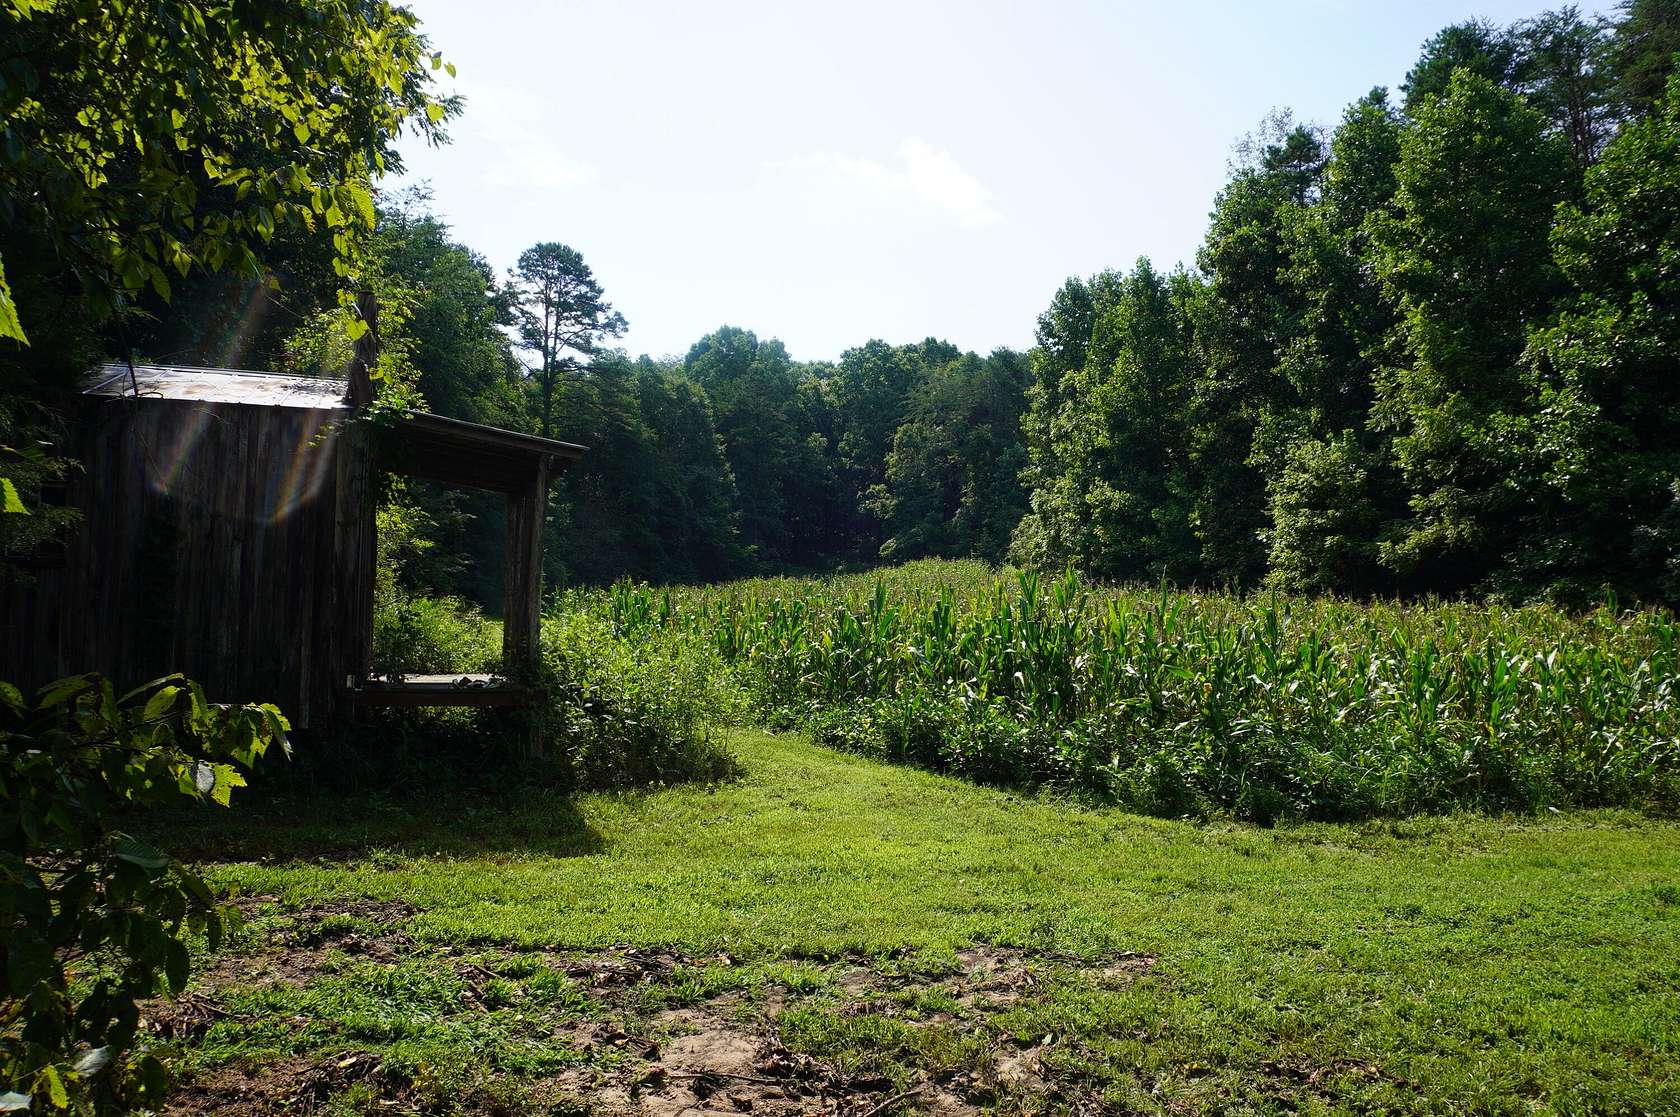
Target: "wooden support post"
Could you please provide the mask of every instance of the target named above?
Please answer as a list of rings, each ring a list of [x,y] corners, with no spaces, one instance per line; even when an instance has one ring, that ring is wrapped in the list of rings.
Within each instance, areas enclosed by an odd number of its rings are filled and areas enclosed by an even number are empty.
[[[332,681],[340,698],[335,704],[334,717],[353,713],[352,690],[363,682],[371,669],[375,571],[377,559],[376,478],[370,431],[360,422],[344,423],[337,436],[337,502],[334,550],[339,566],[336,577],[334,611],[343,627],[328,634],[335,651],[327,657],[331,671],[344,677]],[[376,298],[370,290],[362,290],[357,297],[358,313],[369,329],[356,342],[347,372],[350,402],[357,415],[375,401],[371,372],[378,363],[379,345]]]
[[[333,679],[333,688],[340,696],[334,717],[351,714],[351,690],[365,679],[371,668],[373,615],[377,554],[375,474],[368,430],[359,423],[346,423],[337,431],[334,447],[337,489],[332,550],[336,565],[329,616],[337,622],[327,625],[326,636],[331,651],[327,657],[328,669],[344,677]]]
[[[353,355],[348,371],[351,402],[358,409],[370,406],[376,398],[371,376],[377,366],[379,354],[378,309],[375,295],[370,290],[362,290],[357,297],[358,314],[368,328],[354,344]]]
[[[549,479],[549,463],[544,459],[523,489],[507,494],[507,564],[504,594],[504,672],[515,681],[530,682],[534,678],[540,647],[542,540]],[[530,746],[533,757],[542,752],[540,711],[533,719]]]

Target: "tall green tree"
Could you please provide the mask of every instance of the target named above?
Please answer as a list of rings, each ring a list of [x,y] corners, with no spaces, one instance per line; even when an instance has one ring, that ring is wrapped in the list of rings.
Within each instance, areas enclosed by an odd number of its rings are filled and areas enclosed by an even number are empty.
[[[1680,53],[1680,0],[1621,0],[1610,47],[1617,99],[1624,110],[1636,115],[1650,111],[1664,96],[1670,76],[1675,70],[1675,56]]]
[[[1508,30],[1478,17],[1448,26],[1424,43],[1419,60],[1408,72],[1401,85],[1404,109],[1409,115],[1428,98],[1444,95],[1456,71],[1465,70],[1502,88],[1514,88],[1518,81],[1521,65],[1520,43]]]
[[[1022,520],[1013,549],[1017,559],[1041,564],[1072,563],[1108,578],[1195,580],[1202,571],[1201,542],[1196,533],[1190,431],[1193,386],[1199,375],[1190,310],[1200,286],[1183,271],[1165,277],[1142,259],[1128,275],[1105,273],[1088,282],[1069,281],[1041,321],[1041,350],[1034,355],[1035,384],[1026,423],[1032,463],[1025,475],[1033,485],[1031,514]],[[1072,344],[1052,331],[1090,327],[1085,345]],[[1053,394],[1041,378],[1060,372]],[[1041,414],[1056,399],[1054,415]]]
[[[1280,357],[1300,331],[1304,307],[1300,292],[1284,281],[1290,229],[1319,197],[1326,158],[1320,134],[1283,114],[1268,121],[1217,200],[1197,262],[1206,281],[1190,305],[1200,369],[1190,388],[1189,465],[1195,502],[1191,517],[1200,552],[1199,563],[1208,578],[1224,582],[1252,583],[1263,574],[1267,520],[1266,475],[1274,470],[1289,439],[1288,414],[1295,403],[1280,367]]]
[[[1582,171],[1593,161],[1608,138],[1613,125],[1613,95],[1614,75],[1610,63],[1611,33],[1607,20],[1584,17],[1573,3],[1516,24],[1511,32],[1519,52],[1517,87],[1539,111],[1549,119],[1568,144],[1578,168]]]
[[[838,435],[837,452],[843,487],[856,497],[843,528],[848,546],[861,556],[873,556],[883,539],[879,520],[866,508],[869,493],[884,482],[887,458],[894,445],[895,434],[906,419],[913,392],[937,370],[958,357],[959,351],[948,343],[930,338],[918,345],[894,346],[878,339],[844,352],[831,380]]]
[[[492,267],[482,256],[452,238],[450,227],[425,209],[423,197],[396,204],[381,204],[374,243],[377,268],[392,284],[402,286],[407,307],[406,330],[414,342],[410,359],[416,368],[418,388],[430,411],[461,419],[523,430],[528,423],[519,388],[521,370],[506,329],[516,324],[511,292],[499,285]]]
[[[131,0],[7,0],[0,4],[0,36],[7,44],[7,76],[0,88],[0,227],[45,237],[53,252],[48,267],[79,286],[93,313],[108,317],[147,288],[167,298],[173,281],[196,270],[258,272],[261,249],[287,223],[320,230],[336,243],[341,272],[355,272],[358,244],[375,219],[368,183],[399,164],[394,141],[408,126],[432,137],[453,106],[431,95],[427,47],[411,11],[369,0],[234,0],[211,14],[191,5],[164,5]],[[40,264],[9,255],[0,259],[0,338],[24,340],[31,325],[5,281],[5,268]]]
[[[798,441],[796,467],[786,475],[783,488],[787,509],[788,561],[805,569],[827,569],[858,559],[860,531],[874,529],[872,521],[866,529],[859,525],[864,496],[848,480],[840,446],[845,429],[839,408],[836,366],[827,362],[803,362],[793,367],[797,381],[791,419]]]
[[[1068,436],[1068,427],[1087,406],[1083,391],[1089,380],[1083,370],[1111,364],[1118,354],[1112,349],[1116,336],[1099,332],[1099,326],[1122,296],[1125,277],[1111,269],[1088,279],[1070,278],[1055,292],[1050,305],[1037,319],[1036,342],[1028,357],[1030,380],[1022,426],[1027,461],[1021,477],[1028,492],[1028,510],[1015,530],[1010,553],[1014,561],[1047,569],[1081,562],[1090,551],[1088,523],[1083,513],[1085,482],[1081,455]]]
[[[544,554],[555,580],[602,584],[626,575],[646,579],[659,576],[656,531],[655,451],[653,434],[644,418],[635,369],[621,353],[597,354],[587,375],[580,375],[566,386],[564,413],[552,432],[555,436],[589,445],[589,451],[556,480],[556,509]]]
[[[799,386],[793,364],[780,340],[760,341],[753,332],[726,326],[694,343],[683,361],[684,374],[702,386],[712,402],[718,431],[723,441],[738,492],[740,539],[749,560],[772,568],[796,562],[801,555],[800,540],[790,537],[787,527],[794,506],[789,503],[801,470],[807,467],[815,453],[797,424]]]
[[[714,420],[712,405],[702,386],[680,374],[680,367],[669,368],[643,357],[637,364],[637,382],[643,420],[652,435],[653,539],[657,550],[653,565],[659,581],[691,583],[716,581],[742,572],[743,564],[739,537],[736,484]]]
[[[1648,115],[1627,125],[1587,175],[1584,198],[1562,208],[1552,242],[1558,266],[1571,288],[1555,321],[1536,332],[1530,350],[1537,414],[1529,469],[1544,485],[1544,497],[1533,522],[1534,539],[1507,574],[1518,592],[1543,592],[1580,603],[1609,589],[1646,599],[1680,601],[1680,378],[1675,375],[1675,355],[1680,352],[1680,80],[1671,80],[1668,94]]]
[[[1421,572],[1438,589],[1461,590],[1482,586],[1518,542],[1513,529],[1531,495],[1513,454],[1531,413],[1521,358],[1528,327],[1543,319],[1559,286],[1548,245],[1553,210],[1569,177],[1568,149],[1550,130],[1544,117],[1520,97],[1465,69],[1454,74],[1444,95],[1426,97],[1413,111],[1415,123],[1401,138],[1395,213],[1374,223],[1377,261],[1385,289],[1399,308],[1401,356],[1379,382],[1378,418],[1392,429],[1398,464],[1411,493],[1408,522],[1384,548],[1384,560],[1401,572]]]
[[[1297,306],[1293,334],[1283,342],[1278,367],[1288,392],[1285,407],[1275,415],[1270,435],[1276,445],[1266,466],[1269,581],[1286,589],[1364,594],[1389,587],[1390,580],[1377,562],[1379,542],[1388,524],[1403,512],[1389,437],[1370,423],[1374,380],[1396,326],[1395,313],[1372,272],[1369,228],[1372,221],[1392,213],[1402,123],[1379,88],[1349,107],[1333,136],[1319,203],[1288,213],[1284,231],[1285,266],[1279,276]]]
[[[605,299],[603,288],[578,251],[558,242],[542,242],[524,251],[509,275],[521,342],[539,359],[531,374],[537,397],[535,408],[539,433],[548,437],[554,429],[554,405],[561,386],[593,369],[608,339],[622,336],[628,323]]]
[[[1026,506],[1020,475],[1026,461],[1019,431],[1028,375],[1023,356],[1002,348],[983,360],[972,352],[925,370],[910,399],[908,417],[896,430],[881,481],[868,496],[888,535],[879,554],[892,562],[927,556],[1002,559]]]

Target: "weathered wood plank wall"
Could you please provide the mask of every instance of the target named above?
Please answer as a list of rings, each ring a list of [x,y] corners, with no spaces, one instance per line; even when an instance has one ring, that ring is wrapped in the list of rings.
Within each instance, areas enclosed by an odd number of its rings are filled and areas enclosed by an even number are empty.
[[[86,474],[71,483],[72,502],[85,517],[59,569],[35,570],[32,581],[0,577],[0,676],[32,687],[68,673],[99,669],[125,688],[178,669],[202,681],[213,700],[274,700],[297,726],[325,722],[344,700],[345,676],[366,671],[371,640],[371,581],[374,540],[371,469],[366,452],[345,452],[366,435],[343,427],[344,410],[228,405],[194,401],[118,399],[93,403],[80,451]]]

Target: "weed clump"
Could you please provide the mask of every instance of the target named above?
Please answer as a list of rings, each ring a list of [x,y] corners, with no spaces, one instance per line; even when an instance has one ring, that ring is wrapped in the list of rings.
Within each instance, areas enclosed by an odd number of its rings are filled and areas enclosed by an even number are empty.
[[[733,674],[707,642],[677,630],[626,634],[597,612],[563,606],[543,619],[541,655],[533,678],[517,680],[543,692],[540,710],[440,708],[376,712],[315,750],[315,767],[327,769],[334,782],[416,789],[439,784],[461,789],[488,783],[504,790],[511,779],[560,791],[620,789],[729,778],[736,767],[715,736],[718,728],[743,721],[747,705]],[[375,662],[382,673],[499,674],[502,645],[500,623],[453,598],[428,598],[394,590],[379,597],[374,620]],[[544,749],[534,758],[527,749],[531,718],[540,719]]]

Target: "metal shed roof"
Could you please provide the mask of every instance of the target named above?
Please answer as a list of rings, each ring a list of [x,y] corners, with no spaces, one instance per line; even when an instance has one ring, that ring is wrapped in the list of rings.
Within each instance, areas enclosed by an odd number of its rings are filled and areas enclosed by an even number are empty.
[[[382,463],[400,472],[446,482],[511,491],[527,483],[536,466],[545,465],[549,472],[580,457],[587,449],[580,445],[412,410],[402,414],[378,439]],[[85,382],[84,394],[109,398],[124,397],[263,407],[267,406],[348,412],[349,380],[329,377],[303,377],[257,371],[135,364],[131,375],[128,364],[111,363],[94,370]]]
[[[132,381],[128,364],[109,363],[97,369],[86,379],[85,394],[112,397],[131,395],[145,398],[315,409],[335,409],[347,407],[349,380],[323,377],[303,377],[255,371],[135,364]]]

